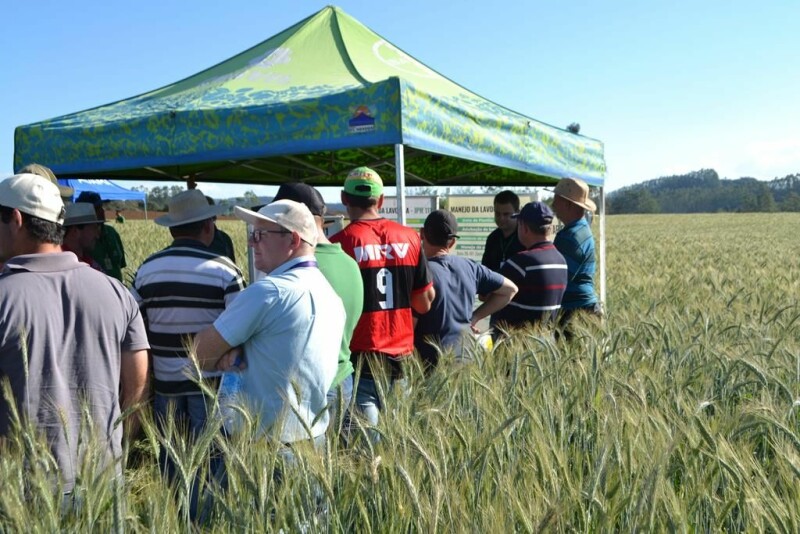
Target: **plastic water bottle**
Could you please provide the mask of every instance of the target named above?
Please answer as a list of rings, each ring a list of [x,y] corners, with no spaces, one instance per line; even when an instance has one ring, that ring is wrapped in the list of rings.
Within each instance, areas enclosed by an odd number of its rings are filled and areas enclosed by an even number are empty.
[[[224,430],[229,434],[233,432],[238,425],[238,413],[235,407],[240,401],[239,396],[241,388],[242,377],[240,371],[229,371],[223,373],[218,392],[218,398],[219,408]]]

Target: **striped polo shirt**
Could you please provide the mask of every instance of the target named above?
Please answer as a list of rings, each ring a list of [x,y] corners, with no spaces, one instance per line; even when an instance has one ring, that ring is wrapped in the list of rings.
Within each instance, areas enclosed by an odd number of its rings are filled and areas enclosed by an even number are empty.
[[[156,392],[165,395],[180,395],[196,393],[200,390],[196,383],[196,367],[189,359],[186,344],[191,336],[213,323],[244,287],[244,281],[240,269],[226,257],[215,253],[198,241],[189,239],[176,239],[170,246],[150,256],[142,263],[136,275],[131,291],[137,301],[144,316],[153,359],[154,385]],[[219,376],[217,372],[203,372],[203,376]]]
[[[519,287],[519,291],[506,307],[492,315],[492,325],[504,323],[509,326],[519,326],[529,323],[533,324],[554,319],[559,311],[568,280],[567,264],[563,256],[549,240],[533,244],[529,249],[518,253],[506,261],[500,272]]]

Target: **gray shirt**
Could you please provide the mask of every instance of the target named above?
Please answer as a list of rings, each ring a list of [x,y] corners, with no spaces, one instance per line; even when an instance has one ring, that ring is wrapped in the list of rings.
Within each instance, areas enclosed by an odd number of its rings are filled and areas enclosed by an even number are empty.
[[[79,262],[72,252],[18,256],[8,261],[0,279],[0,380],[8,379],[19,413],[41,431],[59,465],[64,491],[71,491],[79,463],[78,450],[81,410],[85,406],[95,426],[96,437],[114,459],[121,454],[122,425],[114,426],[120,415],[120,380],[121,352],[149,349],[141,314],[135,300],[121,283]],[[7,435],[11,428],[9,405],[0,397],[0,435]]]

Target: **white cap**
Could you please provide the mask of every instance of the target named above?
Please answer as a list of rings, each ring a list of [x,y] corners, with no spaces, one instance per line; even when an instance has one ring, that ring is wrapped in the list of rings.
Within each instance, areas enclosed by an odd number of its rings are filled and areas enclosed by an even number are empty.
[[[236,206],[234,210],[236,217],[254,226],[259,221],[269,221],[298,234],[302,240],[313,246],[316,246],[318,237],[317,227],[313,216],[307,206],[304,204],[289,200],[278,200],[261,208],[258,212]]]
[[[33,174],[26,174],[13,175],[0,183],[0,205],[17,209],[21,212],[48,221],[63,224],[65,209],[58,187],[46,178]]]

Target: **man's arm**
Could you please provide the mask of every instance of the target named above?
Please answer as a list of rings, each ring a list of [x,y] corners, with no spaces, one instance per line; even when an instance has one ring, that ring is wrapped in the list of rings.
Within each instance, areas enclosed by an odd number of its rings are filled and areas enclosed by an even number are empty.
[[[486,297],[484,302],[474,311],[471,320],[471,327],[474,331],[477,323],[486,317],[502,309],[511,301],[518,291],[517,285],[506,277],[503,277],[503,282],[501,287],[492,292]]]
[[[426,314],[430,309],[435,296],[435,290],[432,282],[425,290],[414,293],[412,293],[411,300],[411,308],[419,314]]]
[[[127,351],[121,353],[120,379],[121,383],[121,407],[123,412],[135,406],[145,400],[148,387],[148,374],[149,358],[147,350],[137,350]],[[140,423],[138,409],[134,409],[128,416],[124,424],[124,431],[127,436],[135,436],[138,431]]]
[[[212,370],[217,369],[217,363],[221,357],[230,351],[233,347],[226,342],[213,325],[204,329],[195,335],[194,340],[194,348],[193,355],[201,369],[206,370]]]

